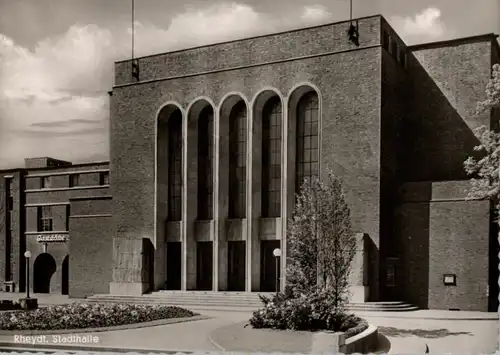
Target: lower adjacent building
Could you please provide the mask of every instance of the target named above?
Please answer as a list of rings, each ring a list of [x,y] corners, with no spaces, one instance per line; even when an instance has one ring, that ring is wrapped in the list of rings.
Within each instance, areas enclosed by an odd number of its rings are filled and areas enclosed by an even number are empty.
[[[26,271],[29,262],[31,278],[30,286],[31,292],[65,294],[80,296],[95,293],[108,292],[108,284],[95,281],[100,279],[107,280],[111,278],[112,263],[110,256],[112,245],[110,237],[111,197],[109,191],[109,162],[72,165],[68,162],[50,158],[32,158],[26,160],[23,168],[0,171],[0,248],[1,252],[0,275],[5,290],[22,292],[26,292]],[[24,255],[27,250],[32,254],[28,260]]]
[[[468,182],[462,163],[478,143],[472,129],[482,125],[498,129],[499,111],[476,115],[476,103],[484,98],[493,63],[500,63],[500,50],[496,35],[490,34],[408,47],[381,15],[354,20],[359,33],[359,46],[346,40],[349,21],[144,57],[115,63],[115,84],[110,94],[110,163],[75,165],[50,159],[29,159],[25,168],[3,172],[6,222],[0,235],[6,261],[1,264],[5,281],[13,281],[21,291],[24,286],[24,250],[32,250],[33,290],[68,293],[75,298],[101,293],[136,295],[159,289],[261,292],[284,288],[287,253],[287,222],[293,212],[295,195],[303,178],[325,175],[327,167],[343,179],[358,245],[351,278],[354,301],[403,300],[423,308],[492,311],[498,308],[498,244],[490,201],[467,200]],[[43,179],[50,176],[51,186]]]

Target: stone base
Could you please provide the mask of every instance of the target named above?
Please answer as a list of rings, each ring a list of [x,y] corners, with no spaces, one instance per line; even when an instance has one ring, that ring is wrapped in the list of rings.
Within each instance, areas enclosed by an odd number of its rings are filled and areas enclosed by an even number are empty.
[[[21,298],[20,300],[19,298],[19,303],[22,309],[27,310],[33,310],[38,308],[38,303],[36,298]]]
[[[345,334],[341,332],[320,331],[313,333],[313,340],[312,349],[311,353],[321,354],[332,353],[330,354],[346,353],[346,343]]]
[[[369,287],[367,286],[353,286],[350,288],[351,294],[351,298],[350,302],[353,303],[363,303],[368,301],[369,293]]]
[[[147,289],[148,285],[144,283],[123,283],[111,282],[110,285],[110,294],[113,295],[128,295],[135,296],[142,295]]]

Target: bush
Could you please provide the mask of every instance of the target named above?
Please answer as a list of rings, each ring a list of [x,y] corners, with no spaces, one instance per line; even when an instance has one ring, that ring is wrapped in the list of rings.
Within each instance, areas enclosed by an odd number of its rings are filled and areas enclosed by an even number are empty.
[[[279,293],[270,298],[260,296],[265,307],[254,312],[249,322],[253,328],[268,328],[284,330],[306,330],[311,331],[324,330],[345,332],[347,338],[358,334],[367,329],[368,325],[366,321],[347,312],[341,307],[334,307],[329,293],[325,291],[315,292],[308,295],[296,295]]]
[[[8,311],[0,313],[0,329],[7,330],[48,330],[71,329],[96,328],[139,323],[163,319],[191,317],[198,314],[182,308],[162,305],[105,304],[96,304],[74,303],[75,304],[58,305],[50,306],[30,311]]]

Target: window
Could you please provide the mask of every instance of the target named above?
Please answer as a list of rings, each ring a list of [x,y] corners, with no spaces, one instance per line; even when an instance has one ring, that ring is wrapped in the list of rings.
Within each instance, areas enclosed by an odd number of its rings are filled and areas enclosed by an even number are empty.
[[[38,231],[52,231],[53,229],[53,221],[52,210],[52,206],[42,206],[38,207]]]
[[[66,231],[68,231],[69,233],[70,219],[70,205],[67,205],[66,208]]]
[[[406,53],[404,49],[402,48],[401,47],[399,57],[401,66],[404,68],[406,68]]]
[[[5,193],[7,197],[7,209],[8,211],[12,211],[13,209],[13,200],[12,183],[12,179],[10,178],[5,178]]]
[[[296,191],[298,194],[305,179],[311,180],[312,176],[317,176],[318,172],[318,162],[319,158],[318,147],[318,95],[314,92],[310,92],[301,98],[297,107],[297,146],[296,157]]]
[[[99,184],[102,185],[109,185],[109,172],[101,172],[99,175]]]
[[[46,177],[41,177],[40,184],[42,189],[50,188],[51,186],[51,181],[50,176],[44,176]]]
[[[229,139],[229,213],[229,218],[246,218],[246,138],[247,110],[244,102],[241,101],[234,106],[231,112],[229,119],[229,130],[230,134]]]
[[[281,206],[281,118],[281,103],[279,97],[274,97],[264,106],[262,118],[263,119],[262,126],[262,217],[279,217]]]
[[[69,176],[70,180],[70,187],[74,187],[79,185],[79,174],[73,174]]]
[[[398,45],[397,41],[393,39],[391,42],[391,45],[390,52],[394,57],[397,61],[398,53]]]
[[[213,218],[213,110],[211,107],[207,107],[200,114],[198,122],[198,205],[198,220],[209,220]]]
[[[180,110],[176,110],[170,117],[168,123],[168,221],[180,221],[182,215],[181,211],[182,193],[182,115]]]
[[[389,47],[390,39],[389,33],[387,31],[383,31],[382,45],[385,50],[389,51]]]

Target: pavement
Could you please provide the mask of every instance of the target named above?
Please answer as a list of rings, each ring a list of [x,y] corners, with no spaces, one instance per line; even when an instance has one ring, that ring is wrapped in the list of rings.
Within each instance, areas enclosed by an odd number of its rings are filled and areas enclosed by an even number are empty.
[[[28,348],[38,351],[48,346],[71,351],[155,352],[236,351],[252,351],[306,353],[311,349],[312,337],[310,332],[287,332],[253,329],[245,326],[252,312],[203,310],[198,312],[209,317],[208,319],[135,329],[119,330],[79,334],[84,337],[94,337],[95,342],[87,343],[78,342],[60,343],[66,339],[71,340],[69,336],[78,334],[61,334],[62,340],[48,335],[45,344],[30,345],[15,339],[14,335],[0,335],[0,350],[4,351],[7,347]],[[431,353],[484,354],[494,353],[498,348],[497,341],[499,333],[497,313],[421,310],[408,312],[355,312],[370,323],[379,327],[380,341],[380,352],[387,352],[391,354],[414,353],[423,354],[427,344]],[[36,295],[40,304],[61,304],[80,300],[68,300],[67,296],[45,295]],[[11,294],[12,299],[18,299],[21,295]],[[5,293],[0,295],[0,299],[6,299]]]

